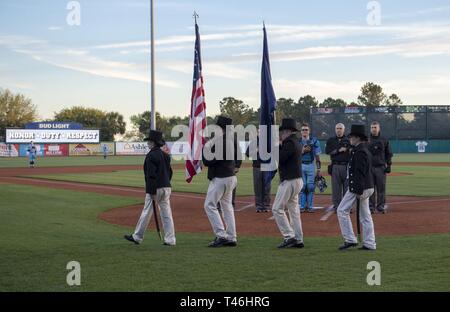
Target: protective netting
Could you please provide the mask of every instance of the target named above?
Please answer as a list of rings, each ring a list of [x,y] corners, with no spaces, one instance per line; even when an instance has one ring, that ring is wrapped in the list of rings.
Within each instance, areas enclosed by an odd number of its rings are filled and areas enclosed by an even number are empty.
[[[428,137],[430,139],[450,139],[450,113],[440,112],[442,113],[428,113],[427,127]]]
[[[378,107],[372,108],[358,107],[336,108],[317,108],[312,110],[311,115],[312,134],[321,140],[325,140],[335,135],[335,125],[342,122],[346,127],[347,134],[352,124],[365,124],[369,134],[370,124],[374,121],[380,122],[382,135],[390,139],[443,139],[441,140],[450,139],[450,106],[401,106],[399,107]]]

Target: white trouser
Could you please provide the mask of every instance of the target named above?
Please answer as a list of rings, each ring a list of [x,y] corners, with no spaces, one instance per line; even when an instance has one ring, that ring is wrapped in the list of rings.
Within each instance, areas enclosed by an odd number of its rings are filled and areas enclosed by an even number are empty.
[[[362,228],[362,235],[363,245],[371,249],[376,249],[376,245],[373,221],[369,207],[369,197],[373,194],[374,190],[373,188],[369,189],[366,189],[360,197],[360,221]],[[344,196],[337,209],[337,214],[341,231],[345,242],[352,243],[357,243],[357,239],[354,233],[351,220],[349,213],[357,198],[357,194],[347,191]]]
[[[290,180],[285,180],[279,185],[272,209],[273,215],[280,231],[284,238],[285,239],[296,238],[298,241],[303,242],[303,234],[300,213],[298,206],[298,196],[303,186],[303,182],[301,178]],[[290,222],[285,212],[285,208],[288,208]]]
[[[175,233],[174,229],[174,225],[170,203],[171,188],[157,188],[156,198],[155,202],[159,208],[164,234],[164,242],[171,245],[175,245],[176,243]],[[138,222],[136,226],[135,231],[133,235],[134,240],[138,242],[142,242],[146,229],[153,214],[153,202],[151,198],[150,194],[147,193],[145,199],[145,204]]]
[[[213,229],[213,231],[216,237],[225,238],[231,241],[236,241],[237,239],[234,212],[232,204],[232,194],[233,190],[237,185],[237,179],[235,175],[231,177],[223,178],[215,178],[210,181],[204,205],[205,211]],[[225,227],[217,208],[219,201],[223,216]]]

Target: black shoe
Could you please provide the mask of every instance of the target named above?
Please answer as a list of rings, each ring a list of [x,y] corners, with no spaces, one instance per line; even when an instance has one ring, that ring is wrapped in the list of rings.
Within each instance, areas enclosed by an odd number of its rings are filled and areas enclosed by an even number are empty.
[[[371,214],[374,214],[375,212],[375,210],[374,209],[370,209]]]
[[[293,247],[297,244],[297,240],[295,238],[291,238],[289,239],[285,240],[277,247],[280,248],[289,248]]]
[[[132,235],[124,235],[124,238],[129,241],[132,242],[133,242],[138,245],[141,244],[135,240]]]
[[[227,240],[224,244],[223,242],[223,246],[230,247],[235,247],[237,246],[237,242],[235,241]]]
[[[299,241],[298,241],[297,242],[294,246],[291,247],[298,248],[304,248],[304,243]]]
[[[222,237],[216,237],[213,241],[209,243],[208,247],[220,247],[224,246],[224,244],[228,242],[228,240]]]
[[[171,247],[175,246],[175,244],[171,244],[164,242],[163,245],[166,246],[173,246]]]
[[[264,210],[262,209],[257,209],[256,212],[259,213],[264,212]]]
[[[386,214],[386,209],[383,207],[377,207],[377,209],[376,209],[378,213]]]
[[[315,213],[315,209],[314,208],[310,208],[305,211],[308,213]]]
[[[361,250],[374,251],[375,251],[375,249],[369,248],[364,245],[361,247],[357,249]]]
[[[305,208],[300,208],[300,213],[303,213],[307,210]]]
[[[344,242],[344,244],[339,247],[339,250],[345,250],[352,247],[356,247],[358,244],[356,243],[352,243]]]

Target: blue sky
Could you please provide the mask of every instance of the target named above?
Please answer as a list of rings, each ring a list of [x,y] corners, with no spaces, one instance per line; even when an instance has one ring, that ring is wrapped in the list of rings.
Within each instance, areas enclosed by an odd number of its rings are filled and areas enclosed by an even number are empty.
[[[262,43],[262,20],[266,23],[269,39],[272,73],[276,96],[298,98],[309,93],[321,100],[328,96],[342,98],[348,101],[355,101],[363,83],[371,81],[381,84],[387,93],[397,93],[407,105],[450,105],[450,2],[446,1],[426,1],[386,0],[378,1],[381,8],[381,25],[371,27],[367,22],[367,1],[355,0],[344,1],[252,0],[207,1],[156,0],[156,34],[157,110],[166,115],[188,115],[190,102],[194,38],[192,13],[195,9],[200,16],[199,22],[201,34],[207,109],[209,116],[218,113],[220,99],[227,96],[239,97],[252,107],[259,107],[260,74]],[[80,105],[121,112],[127,118],[149,108],[149,0],[79,0],[81,7],[81,26],[69,26],[66,21],[67,13],[67,0],[0,0],[0,87],[23,93],[34,101],[42,118],[53,117],[53,112],[72,105]]]

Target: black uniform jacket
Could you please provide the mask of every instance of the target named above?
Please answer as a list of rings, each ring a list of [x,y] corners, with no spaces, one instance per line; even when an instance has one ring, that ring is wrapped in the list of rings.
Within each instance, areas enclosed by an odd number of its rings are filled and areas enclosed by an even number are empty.
[[[170,181],[172,177],[173,173],[172,169],[170,164],[171,160],[169,155],[160,149],[160,147],[153,147],[146,156],[144,164],[144,169],[146,189],[146,193],[154,195],[159,187],[160,188],[171,187]]]
[[[282,142],[279,152],[279,168],[280,178],[281,182],[287,180],[297,179],[302,177],[301,166],[302,146],[295,134],[293,134]]]
[[[348,165],[348,169],[349,191],[358,195],[362,195],[364,190],[369,189],[374,187],[372,174],[371,173],[371,165],[372,157],[365,143],[362,143],[352,149],[350,161]]]
[[[208,167],[208,179],[211,180],[215,178],[223,178],[230,177],[235,175],[235,169],[240,167],[242,163],[242,153],[239,146],[236,136],[228,134],[230,135],[221,135],[212,139],[214,142],[209,142],[205,145],[204,150],[210,148],[207,146],[211,146],[210,151],[211,153],[215,153],[216,147],[219,143],[223,152],[223,156],[212,159],[208,159],[205,157],[205,153],[203,153],[203,164]],[[234,153],[231,155],[233,159],[227,159],[226,155],[231,153],[230,149],[233,149]],[[227,154],[227,149],[229,151]]]
[[[393,156],[390,145],[388,140],[380,135],[378,136],[373,136],[371,135],[369,139],[369,149],[372,155],[372,166],[376,167],[378,166],[382,166],[386,165],[391,166],[392,162],[392,156]]]
[[[340,137],[335,136],[328,139],[326,145],[326,151],[325,149],[326,154],[330,155],[331,160],[333,164],[338,163],[348,163],[348,162],[350,158],[350,151],[349,153],[350,144],[349,140],[346,136]],[[341,148],[343,147],[347,148],[347,152],[339,152],[340,147]]]

